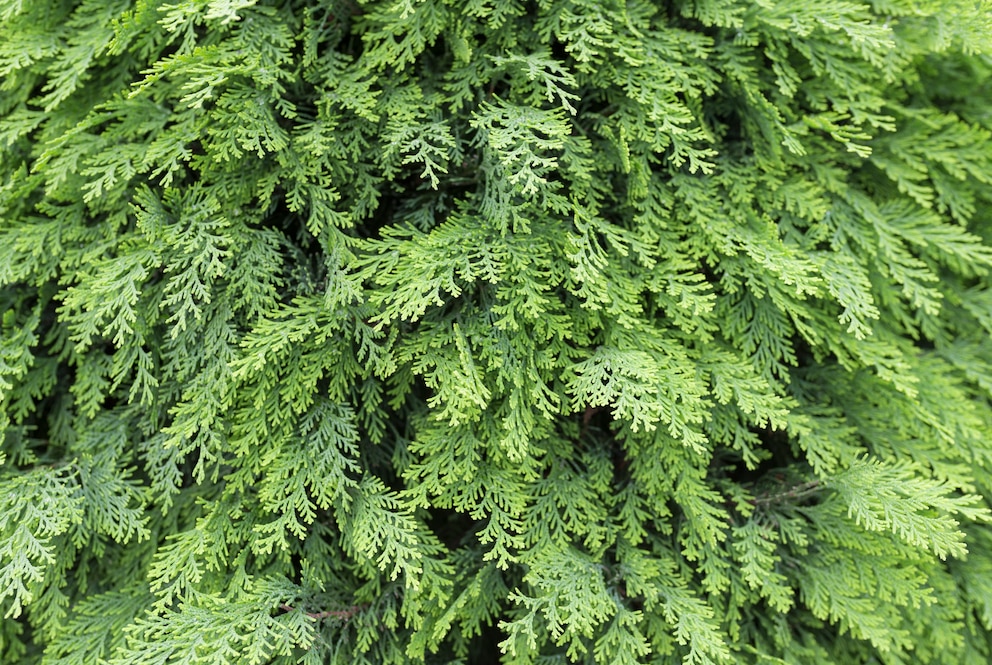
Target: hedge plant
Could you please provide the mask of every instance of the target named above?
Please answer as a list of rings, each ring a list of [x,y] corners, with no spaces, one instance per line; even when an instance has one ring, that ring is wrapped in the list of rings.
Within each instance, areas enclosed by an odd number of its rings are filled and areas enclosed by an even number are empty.
[[[992,4],[974,0],[0,0],[0,614],[0,662],[51,665],[588,663],[981,665],[992,660],[992,246]]]

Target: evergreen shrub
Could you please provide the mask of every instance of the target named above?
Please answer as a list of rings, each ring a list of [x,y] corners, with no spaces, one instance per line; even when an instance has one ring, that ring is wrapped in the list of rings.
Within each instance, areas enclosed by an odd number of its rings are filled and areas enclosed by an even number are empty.
[[[992,656],[992,281],[992,4],[972,0],[0,0],[0,614],[0,662],[51,665],[589,663],[982,665]]]

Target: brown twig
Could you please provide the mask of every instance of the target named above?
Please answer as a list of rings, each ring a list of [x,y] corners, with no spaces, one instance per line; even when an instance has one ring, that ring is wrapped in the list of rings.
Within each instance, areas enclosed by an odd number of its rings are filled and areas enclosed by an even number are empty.
[[[335,618],[348,621],[365,607],[365,605],[355,605],[342,610],[329,610],[318,612],[306,612],[305,615],[316,620],[328,618]],[[286,612],[291,612],[296,611],[295,608],[287,604],[282,604],[278,607]]]
[[[823,487],[821,480],[812,480],[807,482],[793,486],[787,490],[774,494],[767,494],[751,499],[750,503],[755,506],[762,505],[768,505],[788,500],[793,501],[803,498],[813,494]]]
[[[584,412],[583,412],[580,436],[584,436],[593,418],[598,412],[602,411],[603,407],[599,407],[587,406]]]

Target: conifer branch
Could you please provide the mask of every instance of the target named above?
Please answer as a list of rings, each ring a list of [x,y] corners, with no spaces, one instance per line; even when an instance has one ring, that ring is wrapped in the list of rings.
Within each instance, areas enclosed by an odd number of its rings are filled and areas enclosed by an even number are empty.
[[[696,2],[440,0],[0,0],[0,614],[0,662],[166,663],[284,662],[303,652],[314,662],[454,662],[563,660],[639,665],[661,657],[690,663],[915,661],[951,665],[987,657],[992,638],[992,538],[986,524],[992,450],[992,116],[989,1],[701,0]],[[324,639],[345,623],[347,639]]]

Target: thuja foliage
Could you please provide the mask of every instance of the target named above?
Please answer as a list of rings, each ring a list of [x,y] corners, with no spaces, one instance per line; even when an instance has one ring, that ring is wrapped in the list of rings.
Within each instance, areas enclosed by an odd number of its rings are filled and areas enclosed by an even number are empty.
[[[0,662],[60,665],[404,663],[985,664],[992,655],[992,342],[992,6],[986,0],[269,0],[0,0],[0,412],[3,464],[0,474]]]

